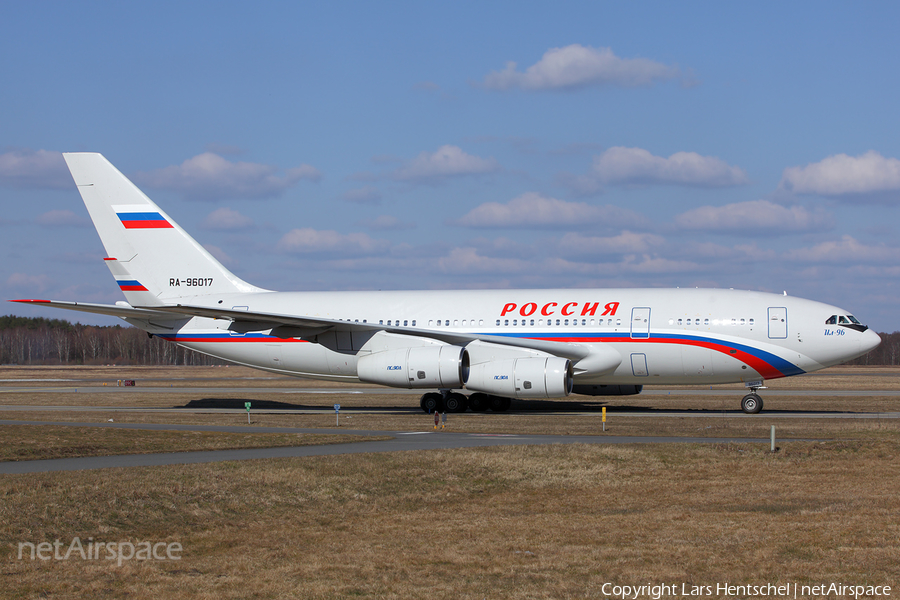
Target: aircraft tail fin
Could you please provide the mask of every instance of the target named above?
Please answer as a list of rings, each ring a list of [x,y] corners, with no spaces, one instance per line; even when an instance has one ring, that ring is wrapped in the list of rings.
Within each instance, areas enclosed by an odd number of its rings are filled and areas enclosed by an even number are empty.
[[[99,153],[63,153],[66,162],[108,255],[105,261],[131,306],[157,306],[172,303],[181,297],[216,294],[267,291],[246,283],[228,270],[106,159]]]

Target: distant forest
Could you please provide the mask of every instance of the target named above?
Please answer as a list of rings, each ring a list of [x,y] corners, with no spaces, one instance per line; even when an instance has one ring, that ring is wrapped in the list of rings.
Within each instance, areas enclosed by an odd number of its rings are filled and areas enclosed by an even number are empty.
[[[0,317],[0,365],[103,365],[107,364],[130,365],[221,365],[227,362],[191,350],[185,349],[156,337],[149,337],[145,331],[129,326],[98,326],[75,324],[61,319],[29,318],[8,315]]]
[[[97,365],[108,364],[131,365],[218,365],[226,362],[178,346],[155,337],[150,337],[140,329],[128,326],[96,326],[76,324],[60,319],[30,318],[9,315],[0,317],[0,365]],[[900,332],[878,334],[882,337],[882,344],[871,352],[848,363],[856,365],[900,365]]]

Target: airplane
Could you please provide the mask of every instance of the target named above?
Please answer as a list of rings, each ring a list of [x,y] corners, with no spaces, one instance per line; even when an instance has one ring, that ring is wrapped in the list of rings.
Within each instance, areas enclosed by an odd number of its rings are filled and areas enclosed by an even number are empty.
[[[272,291],[249,284],[229,271],[99,153],[64,153],[64,158],[108,255],[104,260],[126,299],[114,305],[31,299],[14,302],[115,316],[153,336],[214,357],[282,375],[423,390],[419,406],[427,412],[505,411],[513,398],[562,398],[574,393],[594,396],[639,394],[645,385],[743,383],[749,391],[740,402],[744,413],[760,413],[764,403],[758,392],[767,380],[813,372],[860,356],[879,345],[881,338],[846,310],[815,301],[763,292],[726,289],[564,289],[301,292]]]

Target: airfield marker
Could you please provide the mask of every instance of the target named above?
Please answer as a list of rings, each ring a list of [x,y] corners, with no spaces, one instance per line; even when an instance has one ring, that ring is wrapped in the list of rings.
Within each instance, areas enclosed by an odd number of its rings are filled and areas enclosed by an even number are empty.
[[[603,432],[607,431],[606,430],[606,424],[605,426],[606,420],[606,406],[602,407],[602,422]]]
[[[250,412],[251,404],[248,400],[246,403],[245,401],[245,407],[247,412],[248,420],[248,426],[250,423]]]
[[[334,407],[336,415],[336,426],[339,427],[340,425],[339,420],[339,416],[340,404],[334,404]]]

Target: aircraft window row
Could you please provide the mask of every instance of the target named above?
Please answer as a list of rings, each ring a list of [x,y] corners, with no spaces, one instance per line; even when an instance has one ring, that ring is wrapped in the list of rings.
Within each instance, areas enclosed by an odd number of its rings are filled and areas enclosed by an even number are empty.
[[[711,325],[716,326],[722,325],[729,326],[755,326],[755,318],[748,318],[715,319],[703,318],[702,323],[703,327]],[[669,325],[676,325],[699,326],[701,325],[701,318],[671,319],[668,320]]]
[[[575,318],[571,319],[546,319],[546,326],[595,326],[595,324],[601,326],[613,326],[614,320],[611,318],[606,320],[602,319],[594,320],[596,319],[580,319]],[[544,319],[520,319],[503,319],[502,326],[545,326]],[[621,326],[621,319],[615,319],[615,326]],[[495,325],[501,327],[501,320],[497,318]]]
[[[460,320],[456,319],[453,322],[453,326],[471,327],[476,326],[476,319],[464,319]],[[428,326],[450,326],[451,320],[428,320]],[[481,320],[477,320],[477,325],[481,326],[485,324],[483,319]]]
[[[861,324],[854,316],[850,315],[833,315],[825,321],[825,324],[842,324],[846,325],[853,324]]]
[[[389,326],[401,326],[401,321],[398,319],[394,320],[388,319],[386,325]],[[407,327],[405,326],[410,326],[410,320],[402,320],[402,326]],[[411,326],[416,327],[416,321],[414,318],[411,323]],[[379,320],[379,325],[385,325],[384,320]]]

